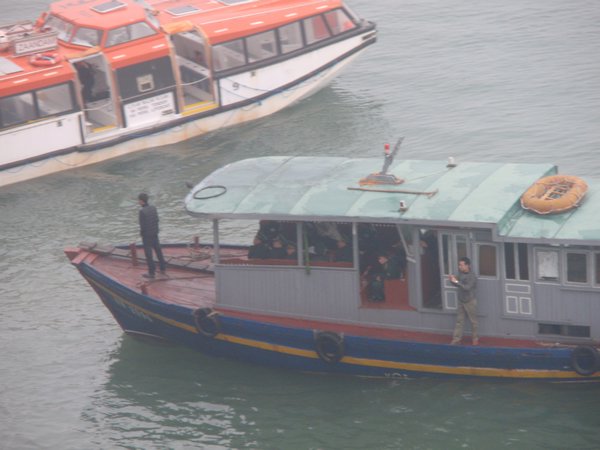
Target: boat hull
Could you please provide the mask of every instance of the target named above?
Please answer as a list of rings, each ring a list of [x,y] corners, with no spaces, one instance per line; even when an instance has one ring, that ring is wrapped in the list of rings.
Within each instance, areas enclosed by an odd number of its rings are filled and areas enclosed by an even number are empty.
[[[585,366],[587,354],[580,355],[584,360],[574,361],[575,350],[567,347],[525,347],[458,346],[408,340],[390,339],[339,331],[339,324],[320,323],[318,327],[313,324],[289,326],[283,318],[280,322],[257,320],[248,314],[201,308],[195,309],[166,303],[120,284],[85,263],[80,263],[77,268],[98,294],[125,332],[134,334],[149,335],[172,341],[215,356],[227,357],[246,362],[307,372],[351,375],[367,377],[394,378],[436,377],[475,378],[495,380],[568,381],[600,381],[598,361],[591,361],[595,367],[587,374],[578,373],[574,364],[581,363]]]

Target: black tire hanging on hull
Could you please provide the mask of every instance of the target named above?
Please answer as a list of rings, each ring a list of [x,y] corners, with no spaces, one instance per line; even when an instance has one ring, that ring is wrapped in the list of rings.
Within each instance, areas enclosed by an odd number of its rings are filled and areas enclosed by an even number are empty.
[[[322,331],[318,332],[315,332],[315,350],[320,359],[329,364],[334,364],[340,361],[344,355],[344,346],[343,337],[334,332],[326,331]]]
[[[598,352],[594,347],[588,346],[579,346],[572,350],[570,362],[572,367],[579,375],[586,376],[590,376],[597,372],[600,368],[600,356]]]
[[[218,313],[210,308],[199,308],[193,312],[194,317],[194,321],[197,331],[202,335],[206,337],[212,338],[219,334],[221,330],[221,326],[218,317]]]

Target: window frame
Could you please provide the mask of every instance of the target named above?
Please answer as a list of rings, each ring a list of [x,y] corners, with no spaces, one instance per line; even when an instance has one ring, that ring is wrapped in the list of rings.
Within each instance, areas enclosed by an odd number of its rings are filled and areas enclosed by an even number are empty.
[[[563,281],[565,285],[578,286],[587,286],[591,285],[590,268],[591,270],[590,257],[590,252],[582,249],[565,249],[563,252],[563,265],[562,263],[563,271]],[[584,255],[585,259],[585,272],[586,282],[573,281],[568,280],[569,271],[568,254],[573,254]]]
[[[499,279],[500,273],[499,255],[498,246],[496,243],[488,242],[475,242],[475,252],[477,260],[477,276],[486,279],[495,280]],[[481,266],[480,249],[484,246],[490,247],[494,249],[494,261],[495,275],[485,275],[481,274]]]
[[[534,280],[536,283],[551,284],[561,284],[562,268],[562,262],[561,253],[560,249],[556,248],[542,247],[534,247]],[[556,271],[557,275],[556,279],[543,279],[540,277],[539,264],[540,259],[539,257],[540,253],[552,253],[556,255],[556,262],[557,266]]]

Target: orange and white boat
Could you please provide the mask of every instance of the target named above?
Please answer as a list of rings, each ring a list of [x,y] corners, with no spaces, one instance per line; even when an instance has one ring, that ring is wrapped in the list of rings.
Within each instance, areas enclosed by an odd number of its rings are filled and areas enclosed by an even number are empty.
[[[0,187],[51,173],[95,163],[151,147],[178,142],[213,130],[266,116],[316,92],[376,39],[375,24],[359,18],[340,0],[81,0],[63,0],[51,4],[36,22],[21,22],[0,27]]]

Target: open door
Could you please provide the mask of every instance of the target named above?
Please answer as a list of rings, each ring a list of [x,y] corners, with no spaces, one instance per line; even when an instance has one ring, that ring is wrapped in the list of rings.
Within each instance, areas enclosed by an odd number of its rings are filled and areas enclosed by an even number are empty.
[[[458,290],[448,279],[449,274],[458,274],[458,262],[461,257],[471,257],[469,237],[466,233],[455,232],[457,233],[440,232],[440,238],[441,244],[439,250],[442,266],[441,280],[443,304],[444,310],[454,310],[457,308],[458,296]]]
[[[203,36],[197,30],[190,30],[180,32],[171,36],[172,41],[176,56],[176,61],[182,86],[183,108],[184,113],[193,113],[216,107],[216,104],[212,79],[209,62],[209,48]]]
[[[115,110],[114,89],[111,77],[109,75],[110,71],[103,54],[96,54],[88,57],[76,60],[73,63],[77,73],[85,121],[84,133],[86,136],[94,133],[108,130],[118,126],[118,118]]]

